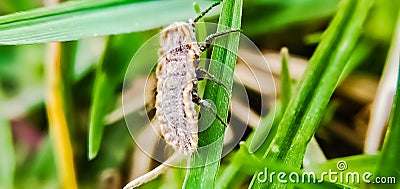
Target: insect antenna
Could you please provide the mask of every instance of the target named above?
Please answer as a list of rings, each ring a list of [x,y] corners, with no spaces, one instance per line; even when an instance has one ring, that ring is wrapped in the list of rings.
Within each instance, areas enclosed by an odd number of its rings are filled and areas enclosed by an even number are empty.
[[[208,8],[202,12],[194,19],[193,23],[199,22],[197,21],[206,15],[204,14],[206,14],[216,6],[220,4],[222,2],[218,1],[220,2],[216,2],[213,4]]]

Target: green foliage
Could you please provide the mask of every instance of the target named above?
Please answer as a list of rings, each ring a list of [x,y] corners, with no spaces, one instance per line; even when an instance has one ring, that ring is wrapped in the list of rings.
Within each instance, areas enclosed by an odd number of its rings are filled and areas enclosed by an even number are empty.
[[[134,32],[143,31],[160,27],[176,21],[185,20],[189,17],[194,17],[194,13],[190,2],[177,0],[169,1],[141,1],[119,0],[103,0],[101,1],[73,1],[64,3],[54,7],[46,7],[4,16],[0,20],[0,44],[23,44],[42,43],[54,41],[65,41],[81,39],[91,37]],[[197,1],[203,6],[210,5],[210,2],[204,1]]]
[[[366,1],[345,1],[342,8],[339,11],[324,34],[324,37],[311,58],[309,65],[300,82],[297,88],[298,93],[292,98],[280,122],[277,133],[265,156],[267,160],[280,162],[295,167],[300,168],[307,144],[315,133],[317,129],[325,108],[327,105],[333,92],[336,87],[348,60],[361,34],[361,28],[367,15],[369,8],[373,3],[368,0]],[[252,181],[252,188],[264,188],[268,186],[274,188],[278,188],[286,186],[279,183],[264,183],[258,182],[255,175]],[[332,49],[328,52],[326,49]]]
[[[97,154],[99,149],[104,128],[104,118],[114,107],[118,94],[118,92],[122,90],[119,86],[123,81],[125,74],[125,72],[130,62],[131,57],[141,45],[149,38],[142,33],[135,33],[131,34],[128,34],[116,36],[109,36],[103,56],[98,66],[96,72],[96,79],[94,84],[93,99],[91,109],[89,128],[89,135],[88,139],[89,151],[88,150],[89,159],[93,159]],[[130,44],[130,48],[124,48],[126,44]]]

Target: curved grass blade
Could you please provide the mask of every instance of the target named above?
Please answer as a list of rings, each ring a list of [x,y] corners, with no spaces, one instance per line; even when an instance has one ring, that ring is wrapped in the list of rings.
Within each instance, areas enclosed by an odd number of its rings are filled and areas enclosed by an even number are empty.
[[[82,39],[89,37],[127,33],[152,29],[163,26],[176,21],[184,21],[195,16],[192,10],[192,2],[176,0],[168,1],[141,1],[119,0],[104,0],[102,1],[87,1],[69,2],[63,3],[53,7],[40,8],[24,12],[16,13],[0,17],[0,44],[12,45],[23,44],[43,43],[55,41],[66,41]],[[198,3],[202,6],[207,7],[213,3],[209,1],[199,0]],[[214,15],[212,13],[207,15]]]
[[[282,57],[281,64],[282,69],[281,72],[281,85],[280,100],[282,107],[282,111],[284,111],[286,109],[292,95],[292,89],[291,80],[288,63],[289,59],[289,53],[287,48],[285,47],[283,48],[282,48],[280,53]]]
[[[391,53],[393,53],[389,61],[397,62],[398,69],[397,76],[397,87],[393,103],[391,115],[387,132],[379,161],[376,172],[377,176],[391,177],[395,178],[396,185],[392,185],[378,184],[374,186],[377,188],[398,188],[400,184],[398,182],[400,179],[400,169],[398,165],[398,161],[400,156],[400,146],[399,148],[400,140],[400,85],[400,68],[399,64],[400,34],[400,14],[399,12],[397,22],[398,22],[397,33],[394,38],[393,43],[392,49]]]
[[[132,56],[149,37],[145,33],[139,32],[141,33],[125,34],[127,35],[110,36],[108,39],[103,57],[98,66],[96,72],[96,77],[93,92],[93,100],[90,113],[88,152],[89,159],[94,159],[99,150],[104,128],[104,124],[105,116],[111,111],[115,104],[117,97],[117,92],[123,90],[118,88],[121,84],[124,78],[126,70]],[[127,44],[129,44],[131,48],[126,48]]]

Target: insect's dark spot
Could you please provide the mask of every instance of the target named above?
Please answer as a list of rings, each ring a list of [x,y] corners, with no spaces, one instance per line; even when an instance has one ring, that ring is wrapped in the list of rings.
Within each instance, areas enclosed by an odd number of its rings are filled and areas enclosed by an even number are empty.
[[[183,116],[186,120],[187,117],[186,112],[184,112]]]

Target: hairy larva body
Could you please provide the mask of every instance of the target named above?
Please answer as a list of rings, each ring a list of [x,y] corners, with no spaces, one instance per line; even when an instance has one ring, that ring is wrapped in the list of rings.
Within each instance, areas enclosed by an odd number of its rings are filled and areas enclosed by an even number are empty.
[[[160,44],[158,66],[156,72],[157,82],[156,109],[156,113],[155,117],[160,125],[161,133],[167,143],[184,155],[190,155],[197,149],[198,135],[197,116],[194,107],[192,92],[197,91],[196,80],[196,69],[199,63],[200,49],[195,37],[193,23],[177,22],[162,30],[160,38]]]

